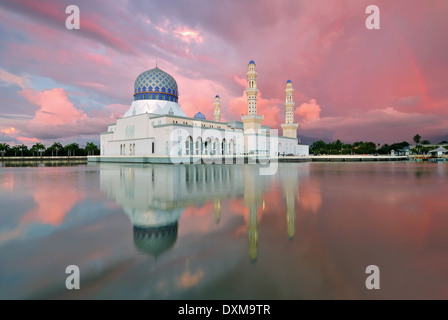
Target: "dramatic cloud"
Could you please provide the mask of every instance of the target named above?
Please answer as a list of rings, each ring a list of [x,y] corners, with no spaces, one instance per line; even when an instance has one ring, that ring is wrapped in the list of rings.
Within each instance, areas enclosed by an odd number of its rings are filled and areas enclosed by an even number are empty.
[[[343,0],[327,1],[270,0],[254,1],[120,1],[114,2],[81,0],[76,2],[81,12],[81,30],[65,29],[65,7],[73,3],[67,0],[59,1],[4,0],[0,2],[0,34],[2,41],[0,48],[0,131],[15,127],[17,132],[2,131],[2,141],[48,138],[82,140],[85,135],[97,135],[132,102],[133,84],[139,74],[157,65],[177,79],[180,94],[179,101],[187,115],[192,116],[199,111],[212,118],[214,96],[220,94],[223,121],[237,120],[248,111],[245,95],[247,64],[252,58],[257,63],[259,96],[258,113],[264,115],[264,124],[278,129],[284,120],[284,92],[286,80],[292,80],[296,107],[294,120],[300,124],[298,135],[322,138],[392,142],[405,139],[409,141],[417,131],[426,139],[447,135],[448,107],[448,41],[448,3],[444,0],[436,0],[424,3],[418,0],[396,0],[379,3],[381,14],[381,30],[366,30],[365,23],[367,2]],[[118,111],[112,105],[121,106]]]
[[[318,120],[320,119],[321,107],[317,104],[315,99],[311,99],[308,103],[302,103],[295,111],[295,115],[297,115],[299,119],[304,122],[308,122]]]

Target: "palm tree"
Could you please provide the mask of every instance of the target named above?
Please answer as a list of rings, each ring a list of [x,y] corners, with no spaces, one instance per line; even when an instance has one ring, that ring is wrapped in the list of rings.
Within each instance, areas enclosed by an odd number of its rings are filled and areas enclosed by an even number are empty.
[[[76,150],[79,150],[79,144],[75,142],[76,143],[72,143],[65,146],[65,147],[67,151],[68,156],[75,156],[76,154]]]
[[[51,149],[52,151],[52,157],[53,155],[53,149],[55,152],[56,157],[58,155],[58,151],[62,149],[63,149],[63,148],[62,144],[58,142],[54,142],[52,146],[48,149]]]
[[[14,153],[15,158],[17,156],[17,152],[21,151],[20,150],[20,146],[16,145],[11,148],[11,149]]]
[[[4,155],[10,148],[9,144],[4,143],[0,143],[0,153],[2,153],[2,157],[3,159]]]
[[[413,141],[417,144],[419,144],[421,140],[421,136],[418,134],[417,134],[413,137]]]
[[[38,142],[39,143],[34,144],[31,149],[33,152],[33,157],[34,155],[34,151],[39,154],[39,152],[41,157],[42,155],[42,153],[45,152],[46,148],[42,143]]]
[[[28,151],[28,147],[26,145],[22,144],[23,145],[18,146],[20,151],[21,151],[21,155],[23,158],[23,156],[24,150],[25,152]]]
[[[88,155],[93,155],[98,152],[99,149],[98,148],[93,142],[88,142],[86,145],[85,150],[87,151]]]

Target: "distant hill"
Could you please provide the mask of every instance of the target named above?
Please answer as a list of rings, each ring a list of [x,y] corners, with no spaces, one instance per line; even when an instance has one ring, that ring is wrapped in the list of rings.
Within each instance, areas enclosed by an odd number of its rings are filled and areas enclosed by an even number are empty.
[[[428,140],[432,143],[430,144],[438,144],[443,141],[448,141],[448,133],[447,135],[435,136],[427,137],[429,138],[425,138],[422,140]]]

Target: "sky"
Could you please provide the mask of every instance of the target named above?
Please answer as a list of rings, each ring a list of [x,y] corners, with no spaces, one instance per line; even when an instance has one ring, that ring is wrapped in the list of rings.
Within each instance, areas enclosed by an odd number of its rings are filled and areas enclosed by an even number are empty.
[[[78,142],[82,147],[88,141],[99,143],[99,135],[127,111],[132,103],[134,82],[139,74],[156,66],[172,75],[176,79],[179,90],[179,104],[189,117],[200,111],[212,120],[214,96],[220,94],[222,121],[240,120],[241,114],[247,113],[246,76],[248,62],[254,59],[258,75],[258,114],[264,114],[263,124],[279,129],[285,117],[285,88],[287,80],[291,80],[294,88],[295,120],[299,124],[298,137],[324,138],[328,141],[339,139],[345,142],[370,141],[377,143],[410,142],[416,133],[435,144],[448,138],[448,0],[393,0],[385,1],[363,0],[243,0],[220,0],[147,1],[127,0],[105,1],[45,0],[39,1],[17,0],[1,0],[0,7],[0,141],[11,145],[41,142],[49,147],[55,140],[64,144]],[[66,7],[75,4],[80,10],[80,29],[66,29]],[[380,29],[368,30],[366,20],[371,15],[365,11],[369,5],[377,5],[380,11]]]

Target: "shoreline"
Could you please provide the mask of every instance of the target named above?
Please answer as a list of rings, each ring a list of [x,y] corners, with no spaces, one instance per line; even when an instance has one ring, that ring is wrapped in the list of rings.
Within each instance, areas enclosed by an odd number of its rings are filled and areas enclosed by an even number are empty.
[[[166,164],[177,164],[181,163],[186,164],[236,164],[259,163],[266,163],[270,161],[285,163],[316,162],[366,162],[389,161],[430,161],[443,162],[448,161],[448,156],[437,158],[426,156],[417,155],[403,156],[390,156],[380,155],[376,156],[370,155],[323,155],[317,156],[311,155],[298,157],[292,156],[283,156],[271,158],[267,158],[252,156],[227,156],[223,157],[203,156],[188,156],[172,158],[168,156],[75,156],[67,157],[69,156],[17,157],[6,157],[0,158],[1,164],[10,163],[43,163],[48,162],[53,163],[57,162],[66,163],[71,163],[75,162],[84,163],[143,163]]]

